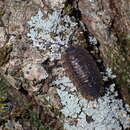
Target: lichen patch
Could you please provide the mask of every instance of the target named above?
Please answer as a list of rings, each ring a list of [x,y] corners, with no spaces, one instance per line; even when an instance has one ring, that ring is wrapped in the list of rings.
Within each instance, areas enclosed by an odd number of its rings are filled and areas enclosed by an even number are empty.
[[[118,92],[113,88],[115,88],[115,84],[110,85],[110,86],[107,90],[105,95],[93,101],[89,101],[85,99],[81,96],[79,92],[77,92],[76,88],[69,78],[65,75],[65,71],[63,67],[62,66],[63,62],[62,64],[57,64],[61,66],[54,66],[51,71],[52,73],[53,78],[51,82],[50,81],[49,86],[53,91],[52,86],[56,91],[60,99],[61,104],[59,108],[59,112],[60,110],[64,116],[63,121],[64,119],[64,128],[67,130],[76,130],[103,129],[103,130],[108,129],[119,129],[119,130],[127,128],[130,126],[130,115],[127,113],[130,112],[130,108],[128,105],[124,105],[123,100],[118,98]],[[70,39],[73,34],[74,30],[78,28],[77,23],[72,21],[70,17],[66,15],[61,17],[61,11],[59,10],[60,11],[55,11],[51,13],[50,13],[46,11],[43,12],[39,11],[35,16],[34,15],[28,23],[29,27],[30,31],[29,29],[28,37],[33,41],[32,48],[37,48],[40,50],[44,51],[45,56],[49,56],[49,63],[53,63],[58,60],[59,62],[60,60],[60,56],[62,52],[62,46],[66,46],[70,43]],[[110,79],[116,78],[117,77],[111,73],[113,72],[109,69],[106,69],[106,74],[103,74],[104,78],[108,81]],[[77,44],[80,41],[76,36],[74,36],[77,40]],[[93,42],[95,42],[95,39],[92,39]],[[52,100],[53,104],[54,104],[58,102],[53,102]]]

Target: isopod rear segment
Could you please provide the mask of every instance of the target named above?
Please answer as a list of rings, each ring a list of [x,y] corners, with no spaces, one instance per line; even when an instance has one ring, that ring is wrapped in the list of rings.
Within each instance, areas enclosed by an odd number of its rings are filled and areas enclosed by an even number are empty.
[[[72,81],[76,87],[77,89],[81,94],[84,98],[92,100],[98,98],[103,92],[102,78],[99,70],[93,58],[86,49],[85,49],[81,47],[76,47],[72,46],[67,48],[64,54],[62,54],[62,57],[64,64],[63,64],[65,69],[68,76]]]

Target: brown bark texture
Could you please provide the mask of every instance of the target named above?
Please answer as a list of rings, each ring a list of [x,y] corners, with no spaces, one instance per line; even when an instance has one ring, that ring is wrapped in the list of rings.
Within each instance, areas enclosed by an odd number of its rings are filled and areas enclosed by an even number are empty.
[[[116,82],[119,90],[120,90],[121,94],[126,102],[130,104],[130,92],[129,94],[130,88],[130,71],[129,67],[130,59],[130,1],[128,0],[100,0],[92,0],[94,1],[86,0],[80,0],[75,4],[78,4],[78,7],[81,12],[82,18],[82,20],[85,24],[88,29],[96,38],[99,42],[100,44],[100,48],[101,56],[103,60],[105,65],[112,68],[114,72],[117,76]]]
[[[70,15],[73,11],[73,6],[79,10],[81,14],[81,19],[86,26],[90,33],[97,39],[100,44],[99,48],[100,50],[100,55],[106,67],[110,67],[117,76],[116,81],[117,86],[125,102],[130,104],[130,71],[129,67],[130,59],[130,0],[72,0],[50,0],[1,0],[0,3],[0,126],[2,123],[1,129],[6,126],[2,124],[11,124],[10,126],[13,130],[13,128],[23,130],[23,129],[28,130],[45,129],[62,130],[64,122],[65,116],[60,110],[64,106],[61,102],[60,96],[58,95],[57,90],[60,90],[58,85],[52,84],[51,83],[59,78],[63,77],[66,75],[63,69],[59,69],[63,63],[62,61],[50,61],[48,64],[48,57],[46,57],[46,51],[34,49],[32,47],[33,41],[28,38],[27,35],[29,32],[29,28],[27,23],[30,19],[36,15],[39,10],[44,11],[49,10],[47,14],[53,14],[53,9],[56,8],[57,10],[62,9],[62,15]],[[78,23],[74,32],[75,38],[76,38],[75,42],[83,43],[86,48],[86,40],[84,32],[82,28],[78,28],[79,20],[79,16],[75,21]],[[74,117],[72,119],[68,117],[70,124],[77,124],[78,120]],[[78,105],[81,111],[75,113],[80,117],[82,110],[82,106],[79,105],[79,98],[78,101]],[[78,93],[75,89],[72,93],[72,98],[75,93],[77,98]],[[59,26],[66,25],[66,21],[61,21]],[[26,69],[32,72],[33,77],[28,76],[29,71],[26,71]],[[67,90],[67,94],[71,94],[71,91],[68,89],[64,89]],[[55,33],[51,33],[52,37],[56,37]],[[44,16],[44,20],[50,17],[47,17]],[[32,71],[37,72],[35,75]],[[46,80],[46,72],[48,76]],[[74,105],[70,103],[68,106]],[[64,36],[64,29],[63,34],[64,38]],[[92,105],[95,107],[95,104]]]

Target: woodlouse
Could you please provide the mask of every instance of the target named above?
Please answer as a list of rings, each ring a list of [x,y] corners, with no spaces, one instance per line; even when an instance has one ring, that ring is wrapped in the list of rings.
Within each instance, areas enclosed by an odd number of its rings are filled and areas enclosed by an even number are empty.
[[[66,70],[66,72],[76,87],[81,93],[81,95],[87,99],[93,100],[94,99],[98,98],[103,91],[102,82],[102,80],[100,72],[93,58],[86,49],[85,49],[81,47],[76,47],[72,46],[67,48],[64,54],[62,54],[62,58],[64,63],[64,65],[63,65]]]

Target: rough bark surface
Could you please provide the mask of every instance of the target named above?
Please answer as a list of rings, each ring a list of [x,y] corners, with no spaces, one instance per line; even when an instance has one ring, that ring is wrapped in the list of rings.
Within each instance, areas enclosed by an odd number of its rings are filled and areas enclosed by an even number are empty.
[[[58,27],[64,32],[58,33],[59,37],[57,38],[63,38],[62,42],[67,41],[66,47],[70,41],[65,39],[72,39],[76,44],[82,43],[86,47],[86,32],[84,35],[84,26],[80,25],[78,14],[76,14],[76,19],[71,17],[77,8],[81,13],[82,20],[91,34],[97,39],[100,44],[98,51],[94,56],[99,58],[99,48],[100,50],[100,56],[106,66],[112,68],[117,77],[116,82],[117,86],[121,93],[124,100],[130,104],[130,73],[129,69],[130,55],[130,0],[73,0],[73,2],[69,0],[1,0],[0,3],[0,129],[9,129],[30,130],[43,129],[63,130],[64,123],[66,123],[69,130],[75,125],[74,129],[79,129],[89,127],[89,123],[94,121],[92,117],[96,109],[97,113],[97,116],[100,120],[100,115],[98,107],[102,110],[108,105],[107,101],[113,100],[112,109],[107,109],[109,113],[117,107],[118,110],[117,117],[120,112],[120,107],[127,117],[127,114],[123,107],[122,101],[117,101],[115,95],[111,96],[109,92],[107,96],[100,100],[100,103],[94,102],[90,103],[89,101],[83,99],[81,95],[76,90],[70,80],[65,77],[66,76],[64,68],[62,67],[63,61],[59,60],[53,61],[54,60],[48,62],[47,50],[53,57],[58,53],[57,49],[60,45],[54,43],[53,48],[46,50],[41,50],[31,47],[36,43],[31,39],[26,34],[30,34],[29,29],[34,33],[33,30],[37,26],[29,27],[29,23],[30,19],[35,22],[39,21],[35,18],[39,18],[42,12],[43,10],[44,14],[40,20],[45,22],[47,27],[48,23],[52,28],[57,24],[56,30]],[[40,40],[53,41],[57,35],[55,30],[49,34],[51,38],[44,39],[49,31],[46,28],[38,26],[40,29],[36,32],[44,31],[41,33],[45,36],[42,40],[39,37]],[[125,128],[127,125],[121,117],[122,125],[119,119],[116,120],[117,125],[121,128],[123,123]],[[102,121],[97,119],[99,127],[102,126]],[[108,120],[112,119],[113,115],[109,114],[110,118],[106,120],[111,124]],[[42,10],[38,15],[39,17],[36,17],[38,10]],[[105,99],[106,103],[103,107],[102,103]],[[92,115],[89,116],[89,109]],[[92,50],[87,48],[91,53]],[[62,10],[60,14],[58,10]],[[72,8],[74,4],[75,9]],[[74,39],[70,37],[73,35]],[[118,107],[121,103],[122,106]],[[72,34],[68,37],[68,34]],[[106,117],[103,115],[105,120]]]
[[[113,70],[117,75],[117,81],[116,81],[120,90],[125,101],[130,104],[130,92],[129,94],[130,88],[129,86],[130,82],[129,80],[130,78],[129,64],[130,60],[130,51],[129,53],[130,47],[130,13],[130,1],[128,0],[124,1],[124,0],[115,1],[117,0],[97,0],[93,1],[87,0],[79,0],[78,5],[80,12],[81,10],[82,19],[85,24],[91,33],[97,38],[100,43],[100,48],[101,56],[106,66],[113,68]]]

